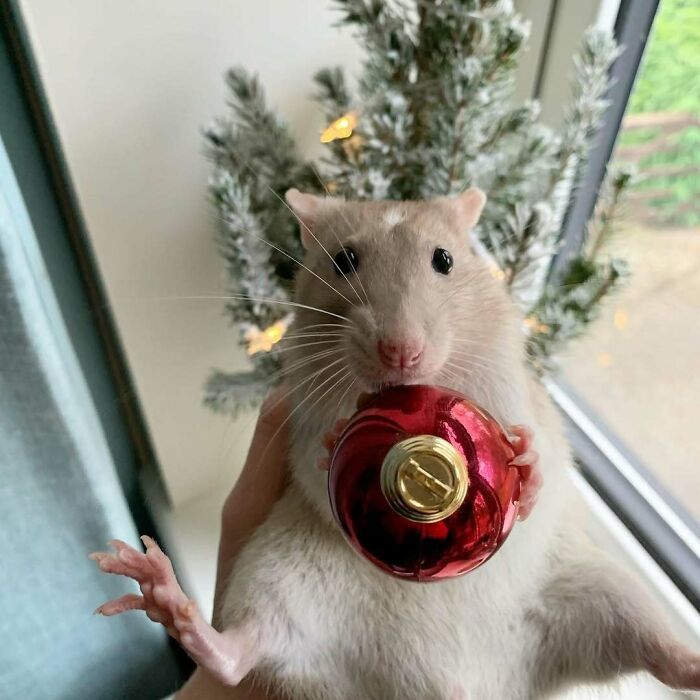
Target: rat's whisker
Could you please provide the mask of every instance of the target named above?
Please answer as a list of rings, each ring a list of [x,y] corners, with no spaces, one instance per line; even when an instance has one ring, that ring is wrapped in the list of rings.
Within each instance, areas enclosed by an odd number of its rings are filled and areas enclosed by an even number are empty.
[[[341,353],[340,348],[331,348],[333,349],[322,350],[309,356],[306,356],[288,365],[285,364],[279,372],[279,376],[287,376],[305,366],[309,364],[313,364],[319,360],[332,355]]]
[[[309,406],[307,406],[306,410],[302,416],[298,419],[298,424],[302,425],[314,408],[332,391],[340,385],[351,376],[352,373],[350,369],[346,367],[346,373],[335,382]]]
[[[339,374],[348,370],[347,364],[344,364],[340,369],[332,374],[314,389],[306,394],[306,396],[292,409],[284,420],[278,427],[270,439],[260,459],[261,462],[277,436],[284,427],[301,408],[322,388]],[[328,365],[320,371],[325,371],[333,365]],[[335,364],[345,358],[340,358]]]
[[[458,374],[462,375],[466,373],[468,375],[473,375],[474,373],[472,369],[458,365],[449,361],[445,361],[445,366],[454,369]]]
[[[456,364],[460,364],[465,367],[471,366],[475,366],[491,372],[496,373],[498,367],[494,366],[490,366],[480,362],[477,358],[473,356],[467,357],[452,358]]]
[[[228,295],[196,295],[178,296],[148,297],[148,299],[166,301],[178,301],[182,300],[187,301],[224,300],[233,300],[256,301],[264,303],[277,304],[285,306],[290,306],[314,311],[334,317],[347,322],[351,324],[351,319],[343,315],[334,313],[320,308],[295,302],[264,297],[254,297],[249,295],[237,294],[230,294]],[[141,296],[141,301],[145,298]]]
[[[296,213],[283,197],[280,196],[247,162],[243,161],[244,163],[271,193],[284,205],[313,238],[327,255],[335,269],[335,262],[333,257],[320,240],[316,236],[309,227]],[[345,274],[341,272],[362,305],[363,301],[357,291]]]
[[[354,377],[350,382],[348,386],[344,391],[342,395],[338,398],[337,405],[342,407],[342,403],[348,393],[357,380],[357,377]]]
[[[488,366],[497,372],[502,369],[502,365],[491,358],[480,355],[476,353],[469,353],[454,351],[452,354],[455,360],[469,362],[476,362],[481,364],[481,366]]]
[[[341,358],[333,363],[325,366],[303,378],[288,390],[281,396],[276,399],[273,403],[269,405],[268,410],[269,411],[286,399],[308,382],[316,379],[318,375],[325,371],[334,364],[337,364]],[[271,377],[266,381],[271,381],[275,377]]]
[[[297,332],[320,328],[342,329],[347,330],[354,330],[354,326],[349,324],[337,323],[319,323],[317,324],[313,324],[302,326],[294,327],[294,331]]]
[[[454,337],[453,340],[457,342],[470,344],[474,344],[478,345],[487,346],[487,343],[483,341],[479,341],[474,339],[475,338],[460,338]]]
[[[357,305],[349,299],[339,290],[307,266],[293,255],[262,237],[250,231],[239,229],[238,230],[246,235],[251,236],[261,241],[299,265],[340,296],[353,307]],[[217,217],[225,224],[228,222],[222,217]]]
[[[255,297],[248,295],[242,295],[232,294],[227,296],[223,296],[181,297],[183,299],[232,299],[262,302],[307,309],[331,316],[351,323],[350,319],[343,315],[334,313],[314,306],[299,303],[295,302],[264,297]]]
[[[463,285],[459,285],[456,289],[452,290],[453,291],[444,298],[437,308],[440,309],[448,302],[455,297],[455,296],[463,291]]]
[[[329,340],[318,340],[310,342],[299,343],[290,345],[283,344],[276,350],[276,354],[279,354],[293,350],[297,350],[309,347],[321,345],[338,344],[339,341],[331,339]]]
[[[466,365],[464,362],[450,363],[457,368],[474,375],[474,368],[484,372],[493,376],[499,376],[500,373],[497,368],[488,366],[480,363],[471,358]]]
[[[456,383],[460,383],[460,378],[457,373],[453,371],[446,366],[443,366],[440,371],[438,378],[442,374],[448,379]]]
[[[368,306],[373,310],[367,293],[358,274],[356,269],[353,266],[353,273],[364,294]],[[330,193],[319,173],[312,163],[311,168],[320,183],[329,197]],[[341,215],[345,221],[350,231],[354,230],[341,206],[339,210]],[[338,235],[334,227],[331,227],[333,233],[337,241],[342,248],[343,244]]]
[[[501,365],[499,363],[491,358],[468,350],[464,350],[454,349],[451,354],[460,357],[468,359],[474,359],[481,360],[486,363],[493,365],[494,367],[498,367]]]
[[[346,333],[326,333],[325,331],[321,331],[317,333],[294,333],[289,336],[286,332],[282,341],[283,343],[288,340],[295,340],[298,338],[344,338]]]

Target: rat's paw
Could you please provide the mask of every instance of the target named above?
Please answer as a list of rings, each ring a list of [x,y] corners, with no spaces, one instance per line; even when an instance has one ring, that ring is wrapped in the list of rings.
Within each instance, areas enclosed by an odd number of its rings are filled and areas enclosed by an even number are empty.
[[[236,685],[251,668],[247,657],[251,656],[250,646],[245,636],[233,629],[220,634],[204,620],[193,601],[189,600],[182,590],[176,578],[171,562],[152,538],[143,535],[142,540],[146,548],[146,553],[140,552],[120,540],[110,541],[116,553],[96,552],[90,555],[103,572],[130,577],[139,584],[141,595],[129,594],[103,604],[95,612],[105,616],[115,615],[131,610],[144,610],[150,619],[163,625],[171,636],[178,641],[195,662],[206,669],[225,685]]]
[[[350,419],[348,418],[343,418],[336,421],[331,430],[324,435],[322,439],[322,444],[328,451],[329,455],[332,452],[339,437],[347,425]],[[319,460],[317,465],[319,469],[326,471],[329,469],[330,463],[329,457],[324,457]]]
[[[146,553],[140,552],[120,540],[112,540],[110,544],[116,553],[96,552],[89,556],[95,561],[103,572],[126,576],[136,581],[141,589],[141,596],[129,595],[102,605],[95,611],[103,615],[109,616],[135,609],[144,610],[150,619],[163,624],[171,635],[179,641],[179,627],[186,629],[191,616],[188,612],[190,602],[180,587],[169,559],[152,538],[145,536],[141,538],[146,548]]]
[[[543,483],[542,475],[538,465],[539,457],[538,453],[532,449],[533,434],[530,429],[522,425],[515,425],[508,429],[509,438],[516,455],[510,464],[518,469],[521,479],[520,502],[518,512],[518,519],[523,520],[529,516],[536,502],[538,493]]]

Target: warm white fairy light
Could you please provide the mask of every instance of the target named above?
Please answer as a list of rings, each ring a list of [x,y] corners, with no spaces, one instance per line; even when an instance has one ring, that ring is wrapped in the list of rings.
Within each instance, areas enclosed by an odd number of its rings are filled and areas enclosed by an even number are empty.
[[[523,322],[527,330],[531,333],[546,333],[550,331],[550,326],[541,322],[534,314],[525,318]]]
[[[354,129],[357,125],[357,114],[354,112],[349,112],[334,121],[322,132],[320,139],[321,143],[329,143],[338,139],[344,139],[349,138],[352,134]]]
[[[597,358],[599,366],[606,369],[610,367],[613,363],[614,359],[612,354],[605,352],[601,352]]]
[[[619,308],[615,310],[613,317],[613,321],[614,327],[618,330],[624,330],[627,326],[629,318],[626,310],[622,308]]]
[[[245,338],[247,342],[247,354],[251,356],[260,352],[269,352],[283,337],[291,321],[291,315],[277,321],[264,329],[260,329],[257,325],[253,325],[246,331]]]

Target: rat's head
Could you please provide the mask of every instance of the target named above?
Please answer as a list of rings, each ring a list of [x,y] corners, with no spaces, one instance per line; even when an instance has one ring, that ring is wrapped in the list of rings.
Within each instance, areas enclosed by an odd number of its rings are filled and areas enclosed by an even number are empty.
[[[352,381],[356,390],[373,391],[392,384],[431,383],[454,386],[475,367],[489,368],[488,354],[497,344],[504,325],[507,298],[500,282],[493,278],[485,263],[470,250],[469,232],[479,219],[487,197],[474,187],[457,196],[422,202],[351,202],[305,194],[294,189],[287,191],[287,202],[301,222],[301,234],[306,254],[296,282],[296,301],[306,307],[298,309],[290,341],[298,346],[293,361],[307,368],[332,363],[340,391]],[[319,354],[314,364],[303,362],[313,354]],[[326,386],[333,386],[332,375]]]

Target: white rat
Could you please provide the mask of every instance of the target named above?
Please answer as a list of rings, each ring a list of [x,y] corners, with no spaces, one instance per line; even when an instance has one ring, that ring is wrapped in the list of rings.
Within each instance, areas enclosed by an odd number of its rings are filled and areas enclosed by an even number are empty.
[[[456,197],[424,202],[356,203],[289,191],[286,199],[301,222],[306,255],[295,284],[299,308],[287,337],[286,367],[292,390],[292,484],[239,555],[222,606],[222,632],[214,630],[181,591],[167,557],[149,537],[144,554],[115,541],[116,554],[93,554],[102,570],[135,578],[142,591],[105,604],[98,610],[107,616],[138,608],[165,625],[195,661],[225,684],[235,685],[250,671],[290,698],[334,700],[522,700],[545,697],[566,684],[606,679],[644,669],[674,688],[700,688],[700,657],[672,641],[640,586],[587,544],[570,517],[572,487],[565,470],[572,462],[557,413],[542,387],[526,369],[521,319],[502,284],[470,250],[467,232],[476,224],[486,199],[481,190],[471,189]],[[524,486],[523,516],[504,546],[487,564],[465,576],[431,585],[394,579],[357,555],[344,541],[330,511],[323,458],[341,419],[353,413],[360,392],[400,383],[438,384],[460,391],[483,406],[511,431]],[[542,474],[544,484],[532,509]]]

